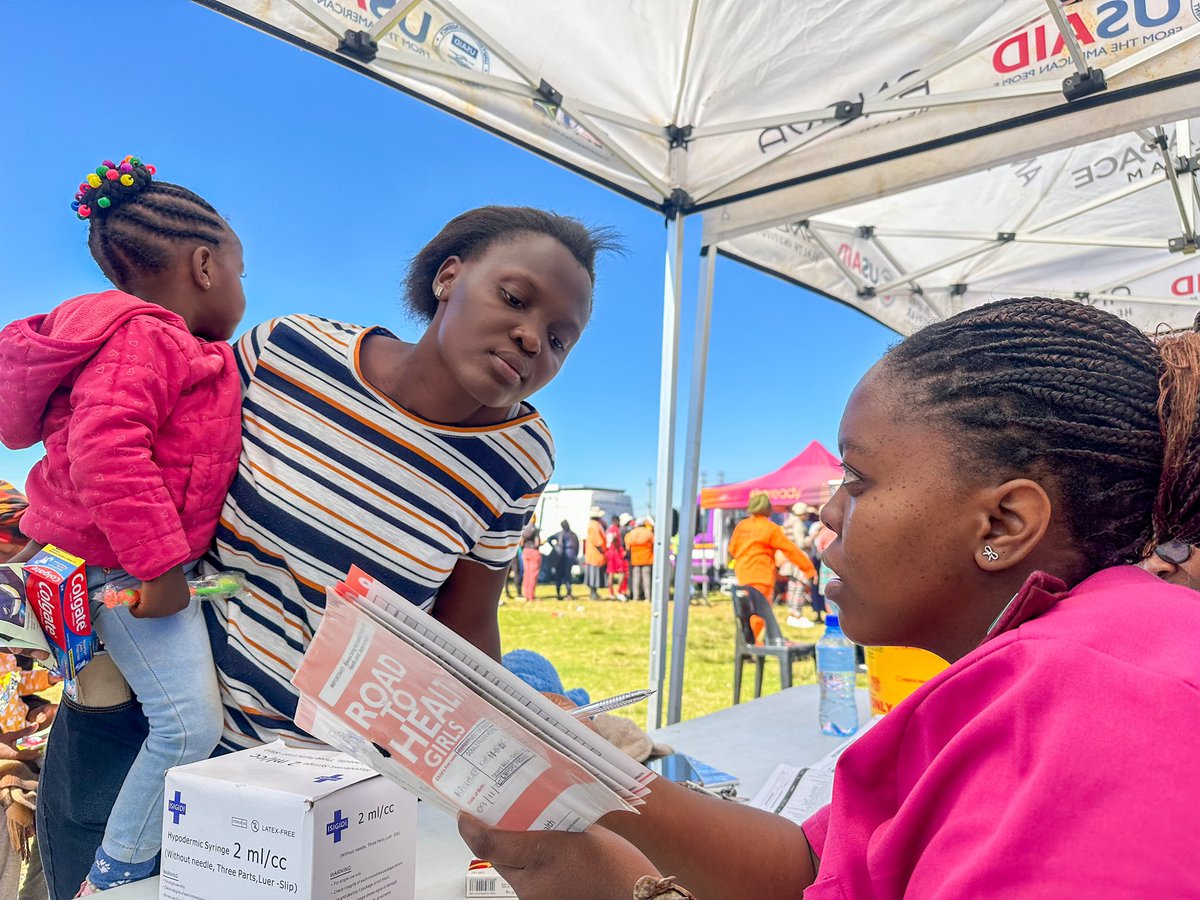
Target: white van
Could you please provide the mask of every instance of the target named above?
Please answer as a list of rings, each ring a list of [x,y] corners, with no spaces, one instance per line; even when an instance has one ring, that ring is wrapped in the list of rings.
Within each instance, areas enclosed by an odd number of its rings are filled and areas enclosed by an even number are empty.
[[[544,490],[536,508],[537,523],[543,538],[558,531],[563,520],[568,522],[572,530],[582,538],[586,533],[591,507],[598,507],[603,510],[606,526],[622,513],[633,514],[633,504],[628,494],[620,490],[579,486],[563,486],[551,484]]]

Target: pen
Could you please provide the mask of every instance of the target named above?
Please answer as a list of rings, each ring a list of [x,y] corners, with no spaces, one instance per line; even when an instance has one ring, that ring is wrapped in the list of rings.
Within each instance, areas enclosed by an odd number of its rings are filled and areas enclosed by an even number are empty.
[[[656,693],[656,689],[643,689],[620,694],[575,708],[569,711],[571,715],[577,718],[587,717],[617,709],[637,703]]]

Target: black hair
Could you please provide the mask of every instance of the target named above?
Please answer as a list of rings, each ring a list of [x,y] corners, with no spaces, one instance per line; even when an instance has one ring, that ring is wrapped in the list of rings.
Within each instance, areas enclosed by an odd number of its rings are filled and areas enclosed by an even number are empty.
[[[187,188],[153,179],[154,171],[132,156],[116,167],[107,162],[96,170],[98,185],[84,181],[76,195],[77,213],[89,222],[88,246],[93,257],[106,277],[119,288],[135,276],[153,275],[164,271],[176,257],[182,243],[199,241],[217,247],[230,234],[227,224],[210,204]],[[108,170],[118,172],[118,178],[107,178]]]
[[[1200,535],[1200,433],[1195,426],[1200,393],[1200,334],[1191,331],[1154,341],[1128,322],[1094,307],[1057,298],[1013,298],[980,306],[924,328],[887,352],[883,365],[898,378],[914,411],[950,427],[967,471],[1004,478],[1030,476],[1047,485],[1089,571],[1143,559],[1155,545],[1174,538],[1194,543]]]
[[[436,274],[446,259],[455,255],[464,261],[480,256],[495,243],[529,234],[547,235],[562,244],[586,270],[591,281],[595,282],[595,260],[598,253],[612,251],[621,252],[623,248],[617,231],[610,227],[589,227],[576,219],[529,207],[485,206],[462,213],[448,222],[442,229],[409,263],[404,283],[407,307],[414,316],[426,321],[432,320],[439,305],[432,292]]]

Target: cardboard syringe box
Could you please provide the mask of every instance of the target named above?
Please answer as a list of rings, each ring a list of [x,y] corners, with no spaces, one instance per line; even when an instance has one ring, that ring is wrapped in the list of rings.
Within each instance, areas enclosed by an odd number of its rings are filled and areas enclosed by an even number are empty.
[[[171,769],[167,772],[159,900],[256,900],[260,898],[298,897],[302,900],[415,900],[416,797],[344,753],[293,748],[279,742]]]

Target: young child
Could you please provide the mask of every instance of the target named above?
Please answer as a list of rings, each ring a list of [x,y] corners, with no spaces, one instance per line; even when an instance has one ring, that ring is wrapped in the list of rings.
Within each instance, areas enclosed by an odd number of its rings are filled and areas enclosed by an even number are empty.
[[[136,694],[151,728],[115,804],[93,865],[77,897],[150,876],[160,844],[164,772],[171,767],[208,757],[220,737],[222,717],[209,641],[199,608],[189,595],[187,576],[213,539],[222,503],[235,474],[240,446],[240,384],[229,340],[244,312],[242,245],[213,207],[186,188],[154,180],[154,168],[128,156],[119,165],[107,160],[80,185],[72,205],[89,228],[90,253],[117,289],[67,300],[50,313],[15,322],[0,332],[0,439],[13,450],[42,442],[47,452],[28,477],[29,506],[21,528],[34,542],[54,544],[86,560],[94,629]],[[137,587],[141,598],[133,605],[108,609],[100,597],[109,588]]]

